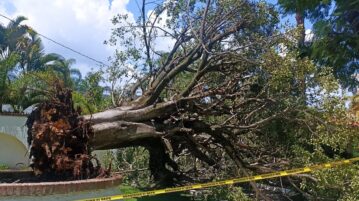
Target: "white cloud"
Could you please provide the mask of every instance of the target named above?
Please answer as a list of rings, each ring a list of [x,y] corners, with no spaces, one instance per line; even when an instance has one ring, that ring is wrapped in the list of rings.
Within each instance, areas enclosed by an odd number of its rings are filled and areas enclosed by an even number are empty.
[[[95,65],[82,62],[81,63],[79,62],[75,62],[77,63],[73,64],[73,67],[78,68],[76,69],[80,70],[81,74],[82,74],[83,78],[85,77],[87,73],[92,71],[95,70],[96,66]]]
[[[103,62],[107,63],[107,57],[112,55],[115,50],[111,47],[104,45],[102,42],[110,37],[112,25],[110,19],[117,14],[129,14],[129,19],[133,20],[133,14],[126,9],[129,0],[113,0],[111,6],[108,0],[19,0],[0,0],[0,13],[4,14],[12,18],[21,15],[29,18],[25,23],[32,27],[37,31],[78,51]],[[58,53],[68,58],[74,58],[78,62],[73,66],[78,68],[84,73],[88,72],[92,68],[96,68],[97,64],[93,62],[59,46],[43,38],[46,53]],[[0,23],[6,24],[9,22],[1,18]]]

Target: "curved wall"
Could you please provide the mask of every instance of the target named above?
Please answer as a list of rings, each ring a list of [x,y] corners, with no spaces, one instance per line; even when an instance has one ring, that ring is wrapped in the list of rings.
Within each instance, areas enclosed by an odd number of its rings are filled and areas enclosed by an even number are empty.
[[[24,144],[15,137],[13,136],[7,135],[9,134],[0,133],[0,165],[4,165],[10,168],[14,169],[18,168],[27,167],[29,163],[29,161],[27,153],[27,149]]]
[[[0,113],[0,133],[4,133],[15,137],[19,140],[25,145],[27,145],[27,128],[25,125],[27,118],[26,116],[8,115],[1,115]]]

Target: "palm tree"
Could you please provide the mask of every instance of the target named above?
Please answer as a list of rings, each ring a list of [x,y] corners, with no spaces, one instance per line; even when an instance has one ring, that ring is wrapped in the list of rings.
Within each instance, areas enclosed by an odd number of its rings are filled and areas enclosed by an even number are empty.
[[[28,19],[22,16],[18,16],[15,20],[10,22],[7,26],[4,26],[0,24],[0,50],[4,50],[8,48],[10,52],[13,52],[17,50],[17,47],[19,39],[24,37],[28,31],[28,27],[25,25],[20,25],[21,23],[22,22]]]
[[[59,55],[55,54],[48,54],[31,61],[25,65],[27,70],[22,73],[13,83],[12,92],[13,92],[11,97],[13,103],[19,105],[23,108],[30,106],[39,102],[45,100],[48,95],[48,88],[52,86],[54,80],[62,80],[65,87],[73,88],[74,89],[77,83],[79,83],[82,78],[80,71],[71,67],[75,60],[71,59],[67,60]],[[38,64],[33,66],[28,64]]]
[[[0,25],[0,112],[4,103],[8,101],[8,93],[9,85],[11,81],[15,77],[13,72],[20,58],[17,52],[18,45],[18,41],[25,37],[28,27],[19,24],[27,18],[20,16],[15,19],[15,20],[11,22],[6,26]]]
[[[12,72],[18,61],[19,56],[15,53],[11,53],[7,50],[4,51],[0,50],[0,111],[1,113],[2,105],[8,101],[9,83],[10,85],[11,80],[13,80],[15,76]]]
[[[77,69],[71,67],[75,62],[75,60],[73,59],[66,59],[62,57],[59,58],[59,59],[55,61],[50,65],[47,67],[58,73],[58,74],[62,81],[63,80],[65,87],[73,88],[74,89],[79,83],[82,79],[82,75],[80,71]]]
[[[0,105],[6,103],[19,106],[23,108],[35,103],[44,96],[43,91],[37,89],[46,89],[46,85],[50,85],[47,80],[38,80],[41,79],[47,79],[52,80],[57,78],[64,81],[65,86],[73,88],[75,84],[78,84],[82,78],[79,70],[71,68],[71,65],[76,61],[72,59],[67,60],[58,54],[46,54],[40,37],[33,29],[21,24],[27,18],[20,16],[6,26],[0,25],[0,99]]]
[[[45,54],[44,48],[41,39],[36,32],[30,29],[28,33],[27,37],[21,38],[18,44],[18,50],[21,56],[20,66],[23,73],[26,73],[36,71],[44,71],[48,69],[53,63],[57,62],[61,62],[65,59],[63,57],[57,54],[52,53],[48,54]]]

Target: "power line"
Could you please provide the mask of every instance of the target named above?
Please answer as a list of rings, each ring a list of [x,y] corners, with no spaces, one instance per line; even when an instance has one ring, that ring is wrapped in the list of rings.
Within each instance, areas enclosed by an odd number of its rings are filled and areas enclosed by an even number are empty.
[[[36,32],[38,35],[58,45],[75,53],[79,55],[95,62],[104,66],[110,67],[108,66],[110,65],[103,63],[103,62],[86,55],[85,54],[78,51],[57,41],[45,35],[38,32]],[[10,21],[15,23],[15,20],[12,19],[0,13],[0,16]]]
[[[41,36],[46,39],[56,44],[73,52],[88,59],[98,63],[105,66],[109,67],[110,66],[100,61],[95,59],[80,52],[58,42],[42,34],[37,32],[38,35]]]

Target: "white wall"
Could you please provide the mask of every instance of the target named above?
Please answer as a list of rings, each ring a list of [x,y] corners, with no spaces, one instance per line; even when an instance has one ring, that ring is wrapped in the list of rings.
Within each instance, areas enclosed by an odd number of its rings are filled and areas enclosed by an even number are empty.
[[[27,145],[27,128],[25,125],[27,118],[26,116],[18,116],[4,115],[0,115],[0,132],[3,133],[16,137],[19,140],[25,145]]]
[[[27,129],[25,125],[27,118],[26,116],[16,116],[0,115],[0,164],[5,165],[11,168],[17,168],[28,167],[29,163],[28,155],[27,150]]]
[[[28,155],[27,153],[27,149],[24,144],[15,137],[13,136],[7,135],[9,134],[0,133],[0,165],[5,165],[9,167],[14,169],[27,167],[29,163]]]

